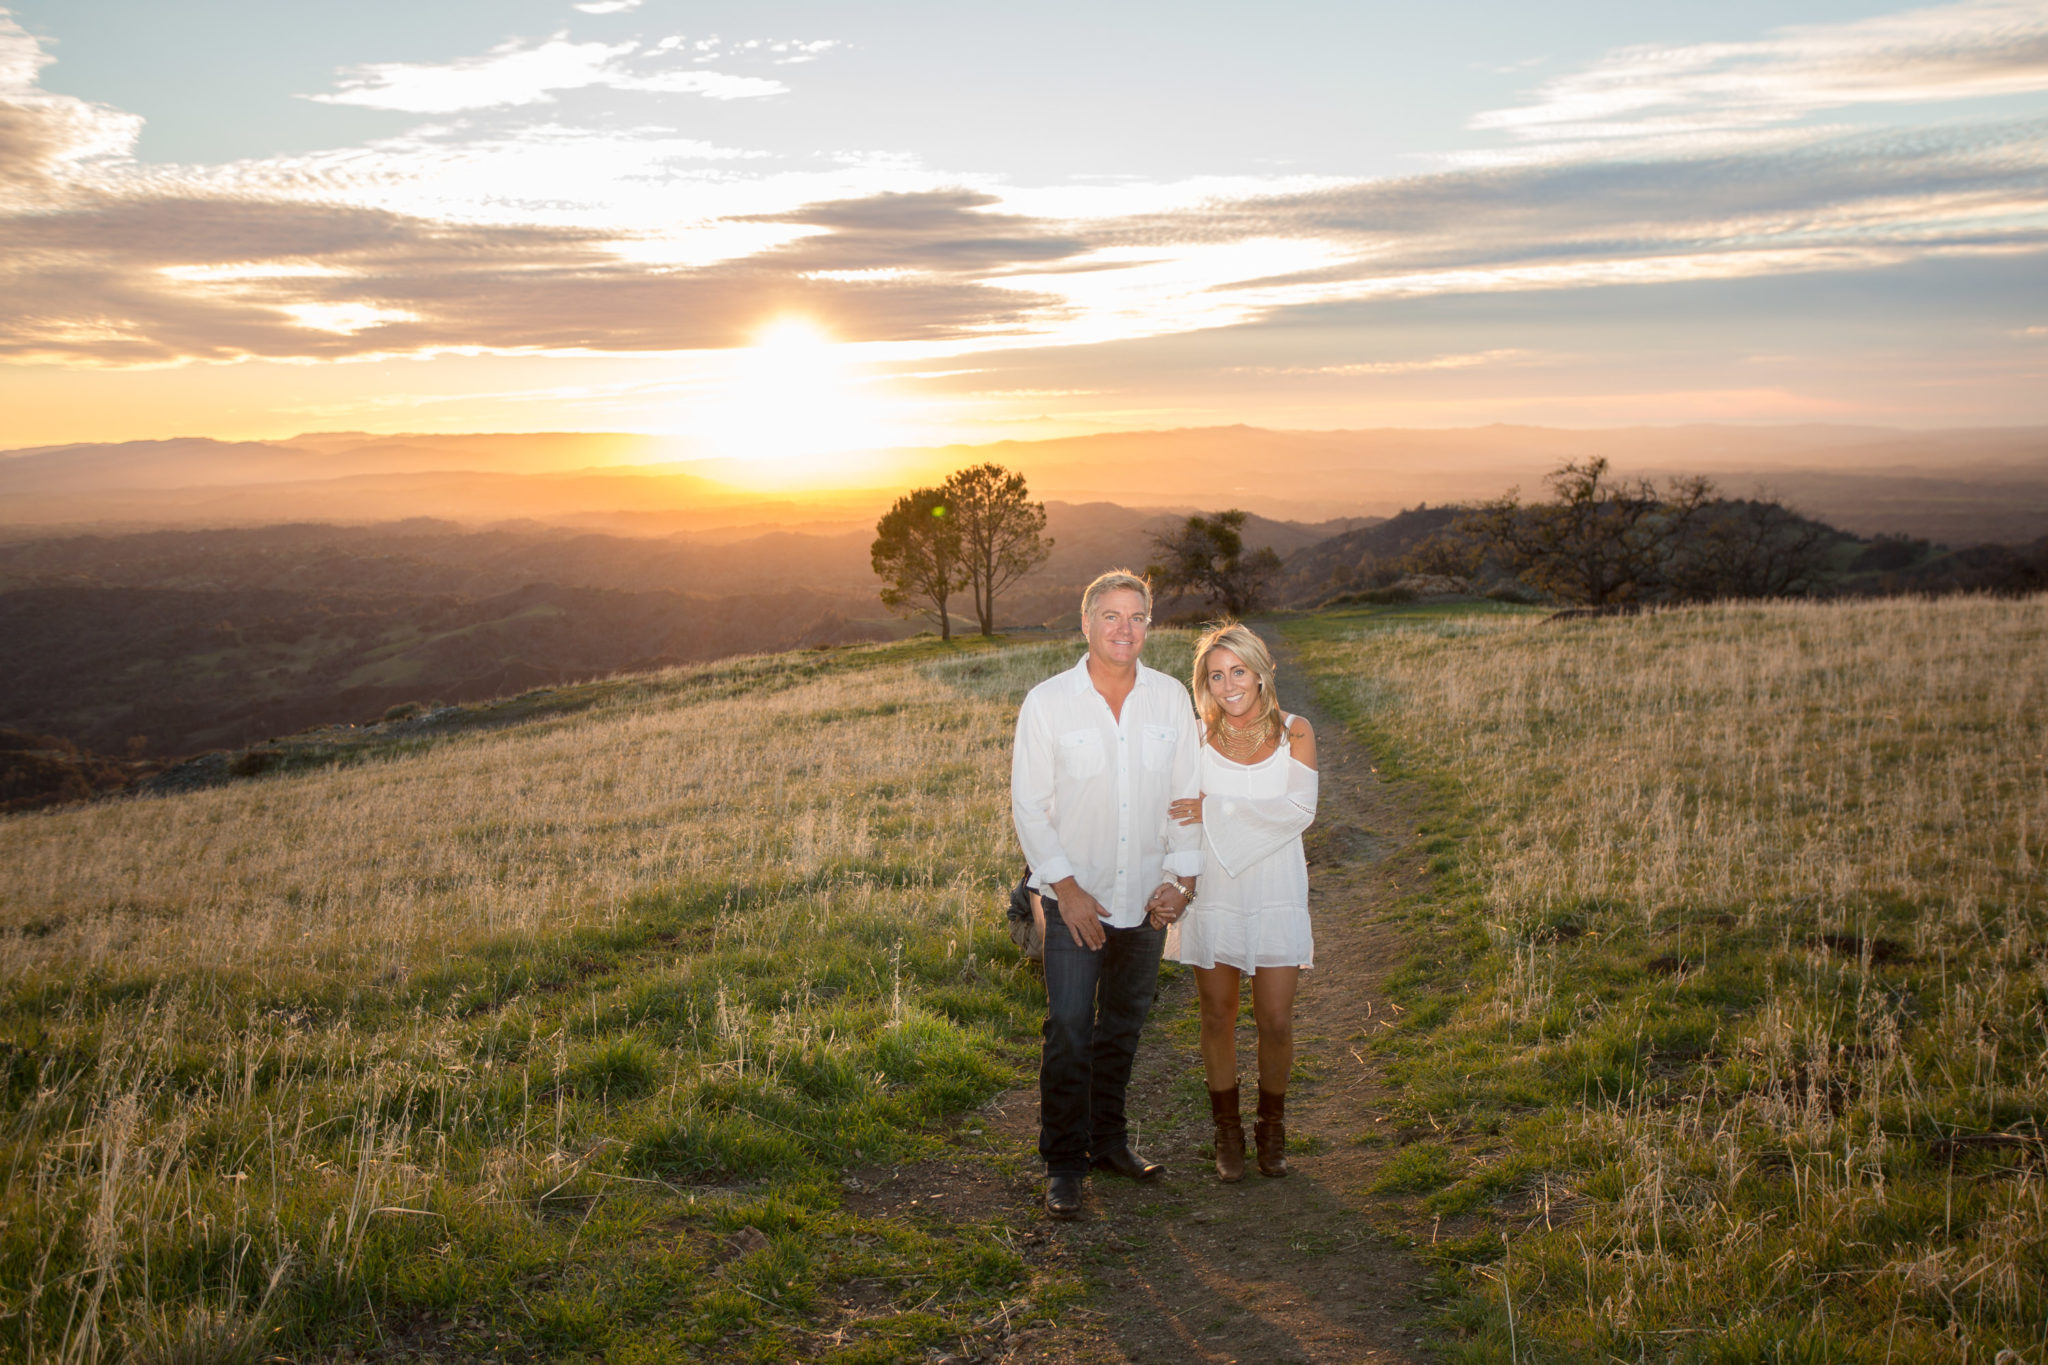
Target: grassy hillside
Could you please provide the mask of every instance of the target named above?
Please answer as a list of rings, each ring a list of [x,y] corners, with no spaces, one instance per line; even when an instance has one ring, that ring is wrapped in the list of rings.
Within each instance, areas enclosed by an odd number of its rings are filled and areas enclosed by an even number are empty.
[[[1008,739],[1021,689],[1071,660],[1070,644],[994,650],[909,643],[650,674],[574,717],[455,737],[391,760],[251,781],[170,799],[126,801],[0,820],[0,1355],[35,1360],[240,1359],[356,1353],[559,1359],[893,1359],[1046,1310],[1074,1287],[1030,1272],[999,1226],[921,1227],[855,1217],[840,1194],[848,1175],[970,1140],[941,1122],[1014,1082],[1033,1057],[1041,991],[1004,936],[996,904],[1015,868],[1006,804]]]
[[[1041,992],[1001,932],[996,902],[1015,867],[1003,790],[1016,697],[1073,656],[1073,646],[916,643],[727,662],[595,685],[510,727],[426,733],[359,761],[193,793],[0,818],[0,1356],[33,1360],[375,1358],[898,1360],[1058,1313],[1085,1289],[1077,1273],[1030,1257],[1011,1217],[867,1217],[857,1193],[895,1165],[961,1149],[1028,1167],[956,1117],[1031,1072]],[[1442,1323],[1451,1357],[1472,1361],[2048,1361],[2048,957],[2048,599],[1709,607],[1565,624],[1497,604],[1350,610],[1282,618],[1305,671],[1420,803],[1429,867],[1402,904],[1416,954],[1364,1039],[1399,1082],[1395,1113],[1358,1116],[1379,1198],[1469,1292]],[[1161,633],[1153,662],[1181,673],[1187,640]]]
[[[1378,1178],[1381,1191],[1412,1196],[1434,1243],[1477,1296],[1454,1321],[1460,1360],[1962,1361],[2048,1360],[2048,1146],[2048,598],[1689,608],[1630,619],[1552,624],[1533,614],[1329,615],[1293,623],[1306,662],[1393,768],[1434,794],[1424,831],[1436,876],[1409,904],[1422,949],[1400,982],[1403,1022],[1374,1039],[1404,1086],[1410,1128]]]

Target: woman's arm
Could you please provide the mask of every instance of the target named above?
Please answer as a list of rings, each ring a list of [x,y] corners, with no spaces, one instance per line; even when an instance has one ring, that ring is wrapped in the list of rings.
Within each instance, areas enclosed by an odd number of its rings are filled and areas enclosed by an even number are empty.
[[[1315,736],[1311,724],[1304,717],[1294,716],[1288,731],[1288,739],[1291,757],[1311,770],[1317,769]]]

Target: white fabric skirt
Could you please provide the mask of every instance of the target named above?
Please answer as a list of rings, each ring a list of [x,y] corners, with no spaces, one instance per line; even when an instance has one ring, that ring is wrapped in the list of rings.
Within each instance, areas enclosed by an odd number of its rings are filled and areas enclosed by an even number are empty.
[[[1309,911],[1303,906],[1280,906],[1246,910],[1207,902],[1199,895],[1183,920],[1177,923],[1178,942],[1168,942],[1166,955],[1186,965],[1205,968],[1226,965],[1250,975],[1263,968],[1295,966],[1313,968],[1313,946]]]

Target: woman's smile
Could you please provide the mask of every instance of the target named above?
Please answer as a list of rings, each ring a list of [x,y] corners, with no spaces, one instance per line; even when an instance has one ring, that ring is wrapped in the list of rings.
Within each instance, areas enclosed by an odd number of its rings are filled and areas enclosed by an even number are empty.
[[[1256,675],[1240,658],[1227,648],[1219,647],[1210,650],[1207,685],[1209,691],[1227,715],[1234,719],[1240,718],[1257,709],[1259,693]]]

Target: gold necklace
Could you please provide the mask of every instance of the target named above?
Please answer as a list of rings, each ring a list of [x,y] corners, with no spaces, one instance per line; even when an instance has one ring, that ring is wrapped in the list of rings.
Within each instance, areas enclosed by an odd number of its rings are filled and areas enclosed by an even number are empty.
[[[1214,741],[1219,752],[1233,761],[1243,764],[1264,745],[1268,737],[1268,724],[1263,717],[1251,727],[1237,727],[1226,714],[1221,720]]]

